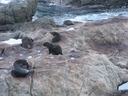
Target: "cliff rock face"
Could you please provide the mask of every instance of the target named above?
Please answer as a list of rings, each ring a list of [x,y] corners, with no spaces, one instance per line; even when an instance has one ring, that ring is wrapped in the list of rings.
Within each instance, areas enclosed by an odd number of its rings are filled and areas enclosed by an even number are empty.
[[[63,3],[67,3],[68,5],[68,3],[82,6],[87,5],[98,5],[99,4],[104,5],[108,4],[109,5],[115,5],[113,6],[117,5],[124,6],[122,5],[127,5],[128,3],[128,1],[126,0],[74,0],[67,2],[67,0],[63,0]]]
[[[9,24],[17,23],[22,22],[30,21],[32,20],[32,16],[35,14],[38,1],[39,0],[12,0],[11,2],[7,4],[0,7],[0,25]]]
[[[94,4],[100,4],[105,5],[103,4],[114,5],[122,5],[120,6],[127,5],[128,3],[128,1],[126,0],[120,0],[122,1],[118,0],[81,0],[81,5]]]
[[[120,20],[118,16],[118,20],[113,18],[106,20],[89,23],[77,23],[74,25],[64,27],[52,28],[52,31],[58,32],[62,35],[62,39],[60,42],[56,43],[62,47],[63,55],[54,55],[48,54],[48,49],[42,45],[45,42],[51,42],[53,37],[50,33],[51,31],[41,28],[35,31],[26,32],[26,34],[24,30],[24,34],[34,39],[34,45],[33,49],[24,49],[19,45],[6,47],[6,51],[0,59],[0,66],[1,64],[0,71],[0,96],[119,96],[117,95],[110,95],[117,90],[118,86],[124,82],[128,82],[128,60],[127,62],[128,54],[127,48],[128,44],[128,23],[127,18],[121,19]],[[24,78],[18,78],[14,77],[9,74],[7,75],[13,63],[16,59],[26,59],[33,69],[34,66],[34,73]],[[13,33],[8,34],[2,33],[0,36],[4,38]],[[4,48],[1,45],[0,48]],[[125,94],[123,92],[120,94]]]

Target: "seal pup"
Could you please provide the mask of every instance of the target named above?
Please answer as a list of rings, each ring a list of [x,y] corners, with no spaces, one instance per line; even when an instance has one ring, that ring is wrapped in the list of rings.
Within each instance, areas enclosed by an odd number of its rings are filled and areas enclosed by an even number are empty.
[[[55,42],[59,42],[61,39],[61,35],[59,33],[55,32],[50,32],[54,37],[52,40],[53,44]]]
[[[29,37],[23,37],[22,40],[22,44],[21,45],[23,48],[32,49],[34,44],[33,41],[33,39]]]
[[[29,65],[27,61],[23,59],[18,59],[20,60],[16,60],[13,64],[11,74],[17,77],[26,77],[29,73],[30,72],[29,69]]]
[[[52,53],[54,55],[59,55],[59,54],[63,55],[62,52],[62,48],[58,45],[54,45],[48,42],[44,42],[43,46],[46,46],[49,50],[49,54]]]

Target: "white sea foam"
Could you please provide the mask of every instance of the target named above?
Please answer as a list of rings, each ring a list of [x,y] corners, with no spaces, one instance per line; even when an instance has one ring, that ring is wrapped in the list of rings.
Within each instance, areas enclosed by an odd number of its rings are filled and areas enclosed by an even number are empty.
[[[33,57],[31,56],[26,57],[29,58],[29,59]]]
[[[38,50],[36,51],[39,53],[42,51]]]
[[[70,28],[65,31],[71,31],[76,29],[73,27]]]
[[[53,59],[55,57],[52,56],[49,58]]]
[[[2,59],[4,59],[4,57],[0,57],[0,61]]]
[[[70,20],[75,21],[85,22],[89,21],[93,21],[100,20],[107,19],[111,17],[117,16],[121,14],[124,16],[128,16],[128,12],[124,11],[122,11],[118,12],[120,11],[117,12],[111,11],[109,12],[95,13],[91,13],[84,15],[79,15],[75,17],[70,19]]]
[[[76,58],[72,57],[69,59],[73,60]]]
[[[23,56],[23,54],[20,54],[20,56]]]
[[[4,41],[0,42],[0,43],[5,44],[12,45],[21,44],[22,43],[22,39],[15,39],[11,38],[11,39]]]
[[[12,1],[10,0],[0,0],[0,3],[5,4],[7,4]]]
[[[115,11],[115,9],[107,11],[100,12],[94,13],[96,12],[90,12],[86,14],[77,15],[69,14],[64,13],[66,14],[64,15],[55,16],[51,17],[55,20],[56,23],[60,25],[63,24],[64,21],[67,20],[76,21],[80,22],[84,22],[85,23],[89,21],[93,21],[107,19],[111,17],[117,16],[121,14],[124,16],[128,16],[128,10],[127,12],[128,9],[126,8],[124,9],[116,9]]]

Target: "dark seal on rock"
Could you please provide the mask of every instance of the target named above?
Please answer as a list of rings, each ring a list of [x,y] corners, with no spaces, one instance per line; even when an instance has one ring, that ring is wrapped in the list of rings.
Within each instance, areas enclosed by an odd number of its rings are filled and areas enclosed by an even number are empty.
[[[54,37],[52,40],[53,44],[55,42],[59,42],[61,39],[61,35],[59,33],[55,32],[50,32]]]
[[[59,54],[63,55],[62,52],[62,48],[58,45],[54,45],[48,42],[46,42],[42,45],[45,46],[49,49],[49,54],[52,53],[54,55],[59,55]]]
[[[16,77],[25,77],[29,74],[30,70],[29,72],[30,67],[27,61],[23,59],[19,59],[21,60],[16,60],[13,64],[11,74],[15,76]]]
[[[74,25],[74,23],[70,20],[66,20],[66,22],[65,20],[63,24],[69,26],[70,25]]]
[[[24,37],[22,38],[22,42],[21,46],[28,49],[32,49],[34,44],[33,41],[33,39],[29,37]]]

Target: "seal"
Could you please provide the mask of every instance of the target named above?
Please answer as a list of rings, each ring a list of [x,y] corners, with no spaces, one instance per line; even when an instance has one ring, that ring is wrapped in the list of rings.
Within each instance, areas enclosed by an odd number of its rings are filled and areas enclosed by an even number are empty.
[[[22,44],[21,45],[23,48],[32,49],[34,44],[33,39],[29,37],[23,37],[22,40]]]
[[[43,46],[46,46],[49,50],[49,54],[53,53],[51,54],[55,55],[59,55],[59,54],[63,55],[62,52],[62,48],[58,45],[54,45],[48,42],[44,42]]]
[[[16,60],[13,64],[11,74],[17,77],[26,77],[29,73],[29,71],[30,73],[29,68],[30,70],[29,65],[27,61],[23,59],[18,59],[20,60]]]
[[[52,40],[53,44],[55,42],[59,42],[61,39],[61,35],[59,33],[55,32],[50,32],[54,37]]]

